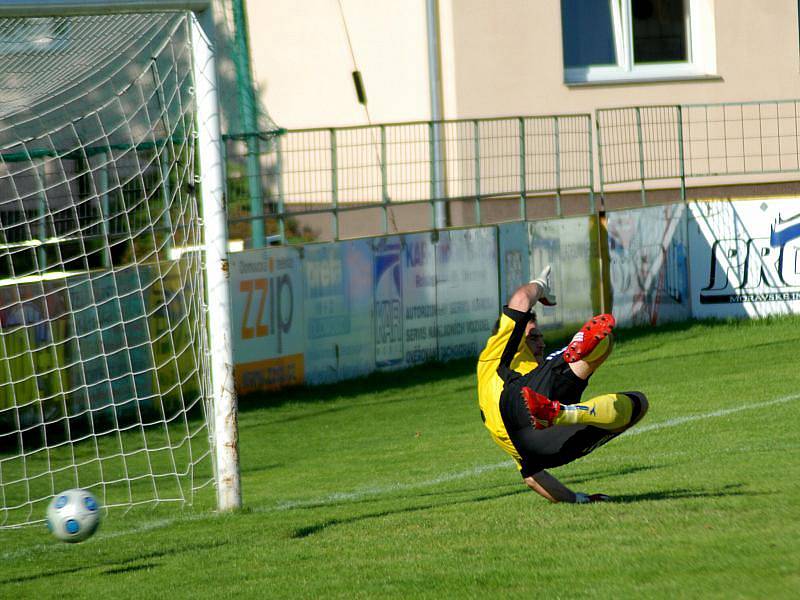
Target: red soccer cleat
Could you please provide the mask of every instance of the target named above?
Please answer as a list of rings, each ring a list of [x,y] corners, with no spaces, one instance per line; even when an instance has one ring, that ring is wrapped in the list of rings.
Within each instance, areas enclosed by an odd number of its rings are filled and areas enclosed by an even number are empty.
[[[597,346],[597,345],[611,333],[616,324],[615,318],[610,314],[601,314],[590,319],[575,335],[563,353],[564,360],[568,363],[573,363],[583,359],[589,355]]]
[[[534,420],[534,425],[536,429],[543,429],[551,426],[561,410],[561,406],[559,402],[550,399],[545,396],[538,393],[528,387],[522,387],[522,395],[527,405],[529,411]]]

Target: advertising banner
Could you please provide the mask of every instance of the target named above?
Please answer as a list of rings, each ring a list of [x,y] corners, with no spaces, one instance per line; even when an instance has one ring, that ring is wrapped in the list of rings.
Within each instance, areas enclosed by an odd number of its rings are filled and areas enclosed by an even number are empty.
[[[299,249],[290,247],[265,248],[230,254],[230,280],[235,380],[238,393],[243,394],[259,390],[273,389],[281,386],[302,383],[304,378],[304,336],[303,275]]]
[[[404,361],[405,367],[436,360],[438,356],[437,329],[436,262],[436,250],[429,233],[403,235],[403,258],[402,262],[403,298]]]
[[[375,369],[375,359],[373,309],[373,240],[353,240],[342,242],[306,246],[303,263],[305,324],[305,381],[311,385],[336,381],[370,373]]]
[[[584,322],[593,313],[592,294],[598,284],[592,277],[592,261],[598,260],[593,253],[591,220],[587,216],[531,222],[527,224],[530,238],[530,275],[535,278],[547,264],[552,268],[551,280],[558,304],[554,307],[536,306],[539,324],[544,328],[552,328]]]
[[[85,389],[86,397],[93,408],[107,407],[106,416],[110,418],[112,413],[123,417],[137,413],[136,402],[140,402],[143,408],[153,408],[156,350],[150,342],[150,321],[147,308],[153,306],[154,280],[158,276],[157,267],[132,266],[121,270],[70,277],[68,290],[76,341],[72,350],[81,358],[80,368],[70,370],[75,389]]]
[[[374,265],[375,345],[376,367],[380,369],[393,369],[416,365],[434,360],[438,358],[436,299],[436,255],[430,232],[376,239],[374,243]]]
[[[478,355],[499,314],[499,300],[496,228],[479,228],[462,230],[442,231],[436,246],[436,277],[437,287],[439,359],[444,361],[456,358]]]
[[[609,257],[613,312],[619,325],[625,326],[646,324],[655,325],[669,321],[684,320],[689,317],[687,262],[686,217],[686,207],[682,203],[608,213],[607,221]]]
[[[0,371],[0,435],[21,426],[26,427],[44,420],[52,420],[63,413],[64,391],[71,387],[65,373],[59,369],[78,360],[74,355],[69,357],[66,349],[70,335],[67,324],[69,311],[64,284],[34,283],[0,286],[0,363],[3,367]],[[76,407],[70,404],[66,410],[77,412]],[[38,398],[42,404],[35,403]]]
[[[769,315],[795,313],[800,312],[800,199],[774,199],[765,201],[743,201],[695,202],[690,205],[689,231],[691,254],[692,313],[696,317],[759,317]]]
[[[501,305],[506,304],[511,294],[521,285],[531,280],[530,265],[530,241],[528,231],[528,224],[523,222],[497,224],[499,253],[500,285],[499,299]]]
[[[403,239],[398,236],[375,239],[373,249],[374,304],[375,324],[374,331],[375,365],[378,369],[400,368],[404,365],[404,312],[403,294],[404,290],[403,271]]]

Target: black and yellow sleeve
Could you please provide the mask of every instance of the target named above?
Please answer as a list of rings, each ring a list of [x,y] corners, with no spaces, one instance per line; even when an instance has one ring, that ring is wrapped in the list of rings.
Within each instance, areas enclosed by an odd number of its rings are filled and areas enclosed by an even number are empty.
[[[501,379],[505,381],[514,376],[515,372],[511,368],[512,361],[520,349],[526,326],[532,317],[530,313],[516,310],[505,306],[498,322],[497,329],[488,341],[479,359],[481,362],[492,361],[499,361],[497,372]]]

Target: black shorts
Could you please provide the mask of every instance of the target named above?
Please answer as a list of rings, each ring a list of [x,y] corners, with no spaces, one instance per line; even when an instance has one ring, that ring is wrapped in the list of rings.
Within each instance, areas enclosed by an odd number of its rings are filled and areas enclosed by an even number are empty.
[[[534,370],[524,376],[514,373],[506,380],[500,403],[500,412],[510,439],[522,459],[521,476],[528,477],[544,469],[558,467],[588,454],[619,434],[590,425],[557,426],[539,430],[534,428],[531,415],[521,394],[521,388],[525,386],[563,404],[574,404],[579,402],[588,382],[577,377],[559,353],[552,355]]]

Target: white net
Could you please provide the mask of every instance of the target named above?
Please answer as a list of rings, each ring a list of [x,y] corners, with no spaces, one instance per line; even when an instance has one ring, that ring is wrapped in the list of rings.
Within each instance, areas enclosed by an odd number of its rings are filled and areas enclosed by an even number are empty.
[[[197,490],[213,481],[206,415],[210,394],[201,228],[196,193],[195,125],[191,17],[183,12],[70,17],[0,19],[0,528],[43,520],[46,504],[54,493],[72,487],[90,488],[106,506],[167,502],[191,502]]]

